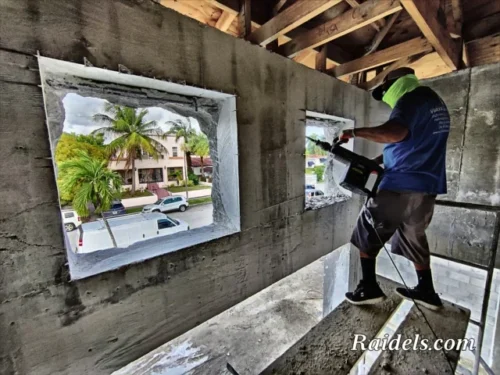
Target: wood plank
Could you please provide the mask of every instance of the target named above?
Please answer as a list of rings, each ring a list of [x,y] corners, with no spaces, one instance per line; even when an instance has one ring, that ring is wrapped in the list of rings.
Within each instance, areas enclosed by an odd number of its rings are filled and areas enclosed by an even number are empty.
[[[342,0],[298,0],[298,1],[271,19],[250,35],[249,40],[253,43],[260,44],[261,46],[265,46],[281,36],[320,14],[329,8],[339,3]]]
[[[400,10],[392,15],[389,19],[385,26],[381,29],[379,33],[377,33],[372,42],[366,51],[365,55],[368,55],[376,51],[383,40],[393,25],[400,15],[402,11],[403,10]]]
[[[450,73],[452,70],[446,65],[437,52],[433,52],[427,54],[416,61],[407,66],[415,70],[415,75],[421,79],[431,78],[445,74]]]
[[[308,49],[310,50],[305,50],[293,58],[294,61],[300,63],[304,63],[312,56],[316,54],[316,51],[313,49]]]
[[[405,375],[409,373],[447,374],[451,373],[448,361],[441,350],[401,350],[387,350],[382,352],[371,368],[369,374],[374,375],[387,374],[386,369],[390,368],[390,374],[397,375]],[[424,308],[420,308],[439,339],[443,339],[442,346],[448,339],[457,340],[464,340],[469,321],[470,311],[445,301],[443,308],[439,311],[432,311]],[[401,335],[400,341],[402,346],[405,341],[410,339],[412,348],[418,334],[418,349],[425,338],[431,346],[437,341],[426,323],[420,311],[414,305],[392,337],[396,338]],[[461,353],[459,350],[446,350],[447,356],[455,370]]]
[[[375,68],[379,66],[391,63],[402,58],[419,54],[431,52],[433,49],[430,43],[424,37],[419,37],[400,44],[374,53],[349,62],[341,65],[327,72],[337,77],[340,77]]]
[[[227,31],[235,19],[236,19],[237,15],[233,13],[227,11],[223,11],[216,24],[215,27],[222,31]]]
[[[324,44],[321,48],[320,52],[316,55],[315,65],[315,69],[321,72],[322,72],[326,71],[327,61],[328,44]]]
[[[357,8],[352,9],[341,15],[317,27],[307,31],[280,47],[277,52],[285,56],[292,57],[299,52],[305,49],[317,47],[363,27],[375,21],[402,9],[399,1],[395,0],[380,1],[376,0],[369,0]]]
[[[273,8],[273,14],[278,14],[283,7],[286,3],[289,0],[278,0],[276,4]]]
[[[439,1],[417,0],[400,0],[403,6],[413,19],[424,35],[433,46],[445,62],[452,70],[458,70],[461,58],[461,44],[451,38],[447,29],[438,20],[440,11],[444,14],[444,10],[440,6]]]
[[[384,27],[385,23],[383,19],[376,21],[369,26],[373,27],[376,31],[379,31]],[[357,1],[359,0],[345,0],[345,2],[349,4],[352,8],[356,8],[360,6],[360,3]]]
[[[368,82],[360,83],[359,87],[367,90],[371,90],[381,84],[389,73],[399,68],[408,66],[413,63],[420,59],[425,54],[419,54],[417,55],[405,57],[391,64],[374,78]]]
[[[271,374],[326,374],[347,375],[356,361],[363,353],[362,349],[351,350],[353,345],[353,332],[360,334],[365,334],[368,340],[372,339],[384,325],[402,299],[392,291],[397,284],[379,277],[381,288],[387,293],[388,297],[384,302],[376,305],[359,307],[352,305],[346,301],[342,303],[315,326],[294,345],[263,371],[260,375]]]
[[[451,38],[458,38],[462,37],[463,18],[462,7],[462,0],[449,0],[449,6],[450,10],[446,9],[447,23],[447,29],[449,30]]]
[[[480,20],[480,22],[473,22],[475,23],[465,25],[463,32],[463,36],[466,42],[467,42],[485,37],[489,35],[492,35],[500,32],[500,12],[498,12]]]
[[[251,15],[251,0],[239,0],[240,2],[239,22],[240,26],[240,37],[246,39],[250,36],[252,31],[251,20],[252,20]]]
[[[495,63],[500,61],[500,33],[493,35],[489,36],[470,42],[466,43],[467,53],[469,63],[471,67],[475,66]]]

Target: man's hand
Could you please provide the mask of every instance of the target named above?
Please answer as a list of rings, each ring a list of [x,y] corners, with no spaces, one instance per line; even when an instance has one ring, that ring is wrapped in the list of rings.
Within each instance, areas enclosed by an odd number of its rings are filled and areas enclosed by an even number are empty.
[[[354,138],[354,129],[347,129],[342,131],[339,137],[339,140],[344,142],[348,142],[351,138]]]

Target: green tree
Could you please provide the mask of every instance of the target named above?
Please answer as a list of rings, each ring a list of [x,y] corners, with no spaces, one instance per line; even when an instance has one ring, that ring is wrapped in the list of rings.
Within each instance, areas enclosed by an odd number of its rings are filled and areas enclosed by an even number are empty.
[[[73,133],[63,133],[58,141],[55,152],[55,156],[56,166],[63,162],[76,158],[79,151],[84,151],[91,157],[100,160],[108,160],[110,155],[108,150],[104,145],[104,134],[92,135],[77,135]]]
[[[192,171],[191,153],[190,144],[191,139],[196,136],[196,132],[191,125],[191,121],[188,117],[186,120],[175,120],[168,123],[171,126],[167,133],[167,134],[174,135],[177,143],[181,137],[185,140],[182,148],[185,154],[187,167],[187,175],[193,172]]]
[[[324,177],[325,166],[323,165],[318,165],[313,168],[314,174],[316,174],[317,180],[317,182],[322,182]]]
[[[107,168],[108,161],[91,158],[86,152],[79,150],[76,158],[60,163],[59,168],[59,187],[62,194],[70,194],[73,196],[72,205],[79,215],[86,218],[90,215],[89,206],[91,202],[94,206],[97,214],[110,209],[113,199],[117,197],[121,188],[121,176]]]
[[[172,177],[173,176],[175,177],[177,181],[177,185],[179,185],[179,182],[183,179],[183,175],[182,170],[176,170],[172,173]]]
[[[158,141],[154,137],[164,139],[166,135],[157,124],[157,121],[145,121],[144,118],[149,112],[145,109],[140,111],[130,107],[108,104],[105,107],[105,113],[97,114],[93,116],[94,121],[107,123],[109,125],[95,130],[92,134],[100,134],[109,135],[115,138],[108,144],[107,148],[111,154],[117,154],[118,159],[125,159],[125,166],[126,170],[132,170],[132,186],[131,193],[135,193],[137,183],[135,169],[135,163],[136,159],[142,159],[142,155],[141,150],[149,154],[157,161],[162,152],[167,152],[166,148]]]
[[[201,170],[203,174],[204,166],[204,158],[209,156],[209,144],[207,136],[203,132],[197,133],[190,139],[189,143],[189,147],[192,153],[200,157]]]
[[[327,155],[327,152],[308,139],[306,141],[306,155],[323,155],[321,156]],[[324,141],[326,137],[322,136],[318,136],[317,134],[311,134],[310,136],[311,138],[320,140]]]

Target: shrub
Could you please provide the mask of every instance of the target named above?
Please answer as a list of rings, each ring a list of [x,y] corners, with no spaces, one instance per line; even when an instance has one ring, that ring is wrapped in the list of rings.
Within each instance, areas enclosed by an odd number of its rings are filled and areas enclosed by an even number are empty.
[[[323,165],[318,165],[313,168],[314,170],[314,174],[315,174],[317,178],[317,182],[321,182],[323,181],[325,166]]]
[[[190,174],[189,175],[189,180],[193,181],[193,182],[195,186],[199,185],[199,177],[193,173],[192,173]]]

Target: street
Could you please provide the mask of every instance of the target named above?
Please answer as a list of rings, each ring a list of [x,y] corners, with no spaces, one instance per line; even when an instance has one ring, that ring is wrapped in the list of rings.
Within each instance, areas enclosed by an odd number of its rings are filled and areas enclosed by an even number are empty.
[[[166,213],[169,217],[176,219],[182,220],[187,223],[190,227],[190,229],[193,229],[201,227],[212,224],[213,220],[213,204],[201,204],[189,208],[184,212],[175,211]],[[67,232],[69,243],[73,252],[77,248],[77,244],[79,235],[79,230],[77,229],[71,232]]]
[[[213,220],[212,214],[213,210],[213,204],[202,204],[204,205],[199,205],[188,208],[188,210],[184,212],[171,212],[166,214],[171,217],[182,220],[188,223],[191,229],[193,229],[212,224]]]

